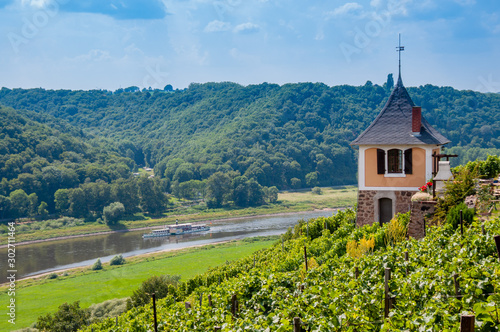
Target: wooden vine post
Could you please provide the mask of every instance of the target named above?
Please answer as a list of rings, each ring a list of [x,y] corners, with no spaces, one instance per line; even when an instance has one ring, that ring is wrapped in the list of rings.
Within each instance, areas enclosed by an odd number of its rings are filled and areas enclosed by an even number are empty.
[[[386,318],[388,317],[391,305],[390,304],[391,301],[389,291],[389,282],[391,278],[391,269],[389,268],[385,268],[385,272],[384,276],[385,276],[384,280],[385,288],[385,298],[384,317]]]
[[[233,316],[236,316],[238,310],[237,306],[238,307],[237,295],[235,294],[233,294],[231,300],[231,312]]]
[[[500,260],[500,235],[495,235],[494,238],[495,243],[497,250],[497,252]]]
[[[154,331],[157,332],[158,332],[157,319],[156,302],[156,296],[154,292],[152,295],[153,306],[154,322]]]
[[[463,210],[460,210],[460,224],[461,234],[463,237]]]
[[[305,264],[305,270],[307,273],[308,269],[308,265],[307,252],[306,246],[304,246],[304,250]]]
[[[296,332],[301,332],[301,321],[299,317],[294,317],[293,322],[293,331]]]
[[[185,306],[186,310],[189,310],[191,307],[191,302],[185,302]]]
[[[359,268],[357,267],[355,267],[355,278],[358,279],[359,275]]]
[[[208,297],[208,303],[210,307],[213,307],[211,294],[209,294]]]
[[[454,273],[453,276],[455,290],[455,294],[458,298],[460,296],[459,283],[460,282],[456,279],[458,278],[458,274]]]
[[[460,327],[460,332],[474,332],[475,330],[475,316],[473,315],[463,315],[461,316]]]
[[[405,261],[407,262],[406,267],[406,276],[410,275],[409,274],[408,267],[409,255],[408,251],[405,251]]]
[[[306,229],[307,232],[306,237],[309,238],[309,221],[307,221],[307,231]]]
[[[482,235],[484,235],[482,236],[486,235],[486,233],[485,229],[484,224],[481,224]]]

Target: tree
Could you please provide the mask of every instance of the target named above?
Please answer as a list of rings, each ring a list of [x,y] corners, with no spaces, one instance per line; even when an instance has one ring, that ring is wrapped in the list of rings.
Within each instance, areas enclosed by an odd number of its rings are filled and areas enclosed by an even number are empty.
[[[37,212],[38,202],[38,196],[35,194],[37,193],[33,193],[29,195],[28,196],[29,203],[28,212],[30,216],[36,216]]]
[[[47,216],[48,214],[48,204],[46,202],[42,201],[38,207],[37,211],[39,216]]]
[[[139,194],[137,182],[134,177],[130,179],[119,179],[112,184],[111,190],[112,200],[123,203],[125,210],[125,214],[133,214],[138,210],[139,206]]]
[[[279,191],[277,187],[275,186],[271,186],[273,187],[267,187],[265,191],[267,201],[270,203],[276,203],[278,200],[278,195]]]
[[[9,197],[12,211],[15,217],[22,217],[27,216],[29,210],[30,202],[28,195],[21,189],[19,189],[12,192],[11,192]]]
[[[120,202],[114,202],[109,205],[103,208],[103,217],[105,222],[109,225],[113,225],[117,223],[123,215],[124,215],[125,211],[124,205]]]
[[[236,206],[244,207],[248,206],[248,185],[247,187],[248,178],[245,176],[236,176],[232,181],[232,185],[233,189],[232,193],[233,201]]]
[[[247,184],[248,192],[248,204],[251,206],[256,206],[264,204],[264,196],[265,198],[264,192],[262,187],[256,180],[252,178],[252,179],[248,180],[246,184]]]
[[[207,179],[206,188],[205,199],[209,207],[220,207],[224,204],[228,197],[230,193],[231,189],[231,182],[229,177],[227,174],[220,172],[216,172]]]
[[[171,84],[167,84],[164,88],[164,91],[171,92],[173,91],[173,86]]]
[[[9,197],[7,197],[0,195],[0,219],[5,219],[10,211],[11,202]]]
[[[168,201],[166,194],[162,190],[160,181],[145,176],[141,176],[138,181],[138,185],[140,197],[140,204],[143,211],[149,213],[153,214],[157,214],[163,211],[167,205]]]
[[[79,300],[71,304],[65,303],[59,306],[58,311],[54,314],[49,314],[45,316],[40,316],[37,321],[36,328],[42,331],[61,332],[71,332],[76,331],[80,328],[88,324],[90,317],[90,312],[86,309],[81,309],[79,305]]]
[[[308,173],[305,177],[307,186],[312,187],[316,186],[318,183],[318,173],[316,172],[310,172],[312,173]]]
[[[67,213],[70,207],[71,201],[71,190],[69,189],[60,189],[55,192],[54,198],[55,206],[56,210],[63,214]]]
[[[384,88],[388,91],[392,91],[392,90],[394,86],[394,82],[393,75],[391,72],[389,75],[388,73],[387,81],[384,86]]]

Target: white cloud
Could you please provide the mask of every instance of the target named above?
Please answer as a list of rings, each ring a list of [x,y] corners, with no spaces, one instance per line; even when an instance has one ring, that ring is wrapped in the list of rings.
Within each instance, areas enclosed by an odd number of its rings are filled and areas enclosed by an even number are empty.
[[[331,16],[342,16],[348,14],[357,14],[362,10],[363,6],[355,2],[345,3],[344,5],[337,8],[332,12],[331,11]]]
[[[254,33],[258,31],[259,31],[260,27],[257,25],[253,23],[248,22],[246,23],[245,23],[238,25],[234,28],[234,32],[237,33]]]
[[[108,51],[105,51],[97,49],[92,49],[94,50],[90,50],[87,54],[83,54],[75,57],[71,60],[77,61],[86,62],[93,62],[104,61],[112,59]]]
[[[217,20],[214,20],[207,24],[207,25],[204,29],[205,32],[219,32],[228,31],[231,29],[231,25],[230,23]]]

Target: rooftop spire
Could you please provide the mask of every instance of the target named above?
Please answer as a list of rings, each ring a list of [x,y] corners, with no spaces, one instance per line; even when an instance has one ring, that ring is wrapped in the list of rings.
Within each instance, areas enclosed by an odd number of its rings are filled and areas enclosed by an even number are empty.
[[[398,52],[399,58],[399,67],[398,82],[401,78],[401,52],[404,51],[404,46],[401,46],[401,34],[399,34],[399,44],[396,48]]]

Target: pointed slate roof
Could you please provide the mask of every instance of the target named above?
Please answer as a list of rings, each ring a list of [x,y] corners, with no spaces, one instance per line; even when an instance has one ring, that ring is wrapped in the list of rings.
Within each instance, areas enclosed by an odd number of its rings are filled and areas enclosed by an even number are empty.
[[[412,107],[415,106],[402,82],[401,76],[399,75],[397,83],[392,92],[387,102],[377,117],[366,130],[357,137],[350,145],[421,145],[426,144],[441,145],[451,142],[433,128],[422,116],[421,121],[421,129],[419,137],[412,134]]]

